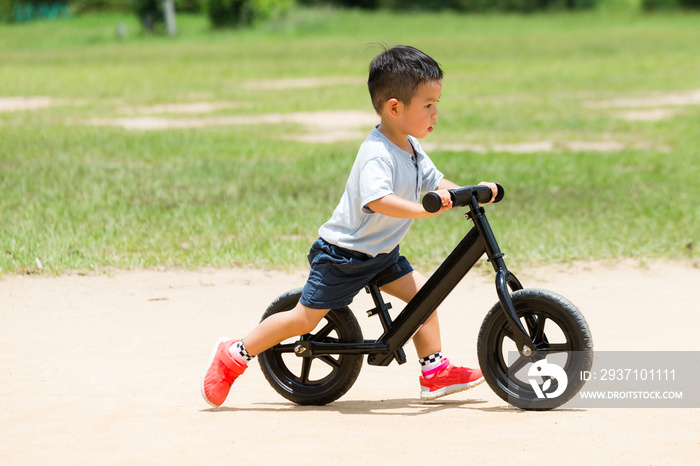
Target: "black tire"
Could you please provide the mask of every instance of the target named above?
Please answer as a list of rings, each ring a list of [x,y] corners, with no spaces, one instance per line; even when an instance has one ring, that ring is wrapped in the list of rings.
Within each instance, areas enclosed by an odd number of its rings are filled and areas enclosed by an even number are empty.
[[[486,316],[479,332],[477,347],[479,362],[486,381],[500,398],[519,408],[529,410],[548,410],[563,405],[577,394],[585,382],[580,375],[582,371],[590,370],[593,360],[593,345],[589,327],[580,311],[567,299],[550,291],[535,289],[514,291],[512,298],[517,315],[530,335],[536,349],[530,357],[519,356],[509,364],[509,351],[517,351],[510,327],[500,303],[496,303]],[[545,394],[545,385],[552,389],[550,397],[558,388],[557,379],[550,377],[535,379],[528,372],[535,362],[549,357],[548,364],[553,362],[566,372],[567,386],[560,395],[550,398]],[[542,382],[542,387],[538,388],[545,397],[540,398],[531,384],[532,378],[539,387],[538,380]]]
[[[340,309],[332,309],[321,321],[315,330],[311,333],[282,342],[259,355],[259,360],[262,371],[271,386],[286,399],[301,405],[325,405],[338,399],[350,389],[359,375],[363,362],[363,355],[325,355],[314,357],[298,357],[294,352],[295,342],[312,340],[351,343],[363,342],[363,337],[360,326],[349,308],[345,307]],[[276,313],[288,311],[295,307],[301,295],[301,289],[296,289],[281,295],[270,305],[264,314],[262,320]]]

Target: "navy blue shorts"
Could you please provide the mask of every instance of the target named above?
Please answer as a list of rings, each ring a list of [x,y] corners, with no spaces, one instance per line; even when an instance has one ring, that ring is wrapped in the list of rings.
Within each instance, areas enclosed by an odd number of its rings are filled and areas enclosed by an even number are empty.
[[[300,303],[305,306],[314,309],[336,309],[349,305],[357,294],[365,287],[374,276],[393,265],[398,264],[400,271],[378,283],[382,286],[395,280],[413,271],[411,264],[404,256],[400,256],[398,246],[391,252],[373,257],[366,254],[346,249],[329,243],[320,238],[312,245],[308,258],[311,268],[307,282],[303,288]]]

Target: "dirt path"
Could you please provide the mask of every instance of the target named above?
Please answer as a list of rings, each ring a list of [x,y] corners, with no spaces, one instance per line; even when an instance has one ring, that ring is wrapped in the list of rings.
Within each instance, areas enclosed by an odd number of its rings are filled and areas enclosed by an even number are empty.
[[[324,407],[298,407],[281,398],[268,386],[256,363],[236,384],[223,408],[212,410],[199,397],[199,378],[213,341],[223,333],[237,336],[253,327],[272,298],[303,283],[305,274],[233,269],[229,270],[117,272],[111,276],[9,277],[0,280],[0,410],[0,463],[8,465],[61,464],[370,464],[488,464],[516,460],[523,464],[561,463],[692,464],[700,453],[700,409],[563,409],[547,412],[524,412],[508,408],[486,385],[427,404],[418,400],[417,365],[412,347],[406,347],[410,363],[382,368],[365,365],[355,386],[339,401]],[[554,289],[576,303],[589,320],[597,350],[698,350],[696,335],[700,327],[699,268],[657,262],[641,268],[633,262],[614,265],[583,264],[528,270],[517,274],[526,286]],[[490,277],[467,278],[441,308],[445,353],[461,364],[475,364],[475,340],[483,316],[496,300]],[[367,337],[377,335],[377,323],[356,312]],[[363,292],[357,302],[367,302]]]
[[[114,117],[73,120],[68,123],[118,127],[127,130],[145,131],[222,126],[277,124],[281,123],[298,125],[298,129],[288,134],[281,134],[279,138],[309,143],[327,143],[362,140],[379,119],[373,111],[344,110],[257,114],[250,114],[250,102],[204,101],[165,103],[143,107],[116,106]],[[620,94],[595,97],[590,95],[581,103],[585,108],[628,121],[659,121],[683,115],[685,108],[700,105],[700,90],[693,90]],[[430,151],[434,150],[479,153],[504,152],[517,154],[551,152],[585,151],[590,152],[616,152],[622,150],[655,150],[670,152],[671,148],[650,141],[636,140],[615,140],[613,135],[608,135],[599,140],[582,140],[560,141],[545,139],[484,143],[477,141],[427,142],[425,148]],[[356,76],[338,76],[246,82],[241,85],[249,90],[300,89],[330,86],[364,85],[363,79]],[[6,97],[0,96],[0,113],[12,112],[39,111],[56,105],[83,106],[90,102],[79,100],[58,99],[42,96]]]

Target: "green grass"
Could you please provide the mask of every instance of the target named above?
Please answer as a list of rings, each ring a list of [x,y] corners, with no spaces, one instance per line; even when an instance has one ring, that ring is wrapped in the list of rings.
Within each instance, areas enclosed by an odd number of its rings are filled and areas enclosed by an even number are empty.
[[[425,143],[496,145],[506,143],[550,141],[556,150],[530,154],[433,150],[430,155],[450,180],[468,185],[485,179],[501,181],[508,193],[503,203],[488,208],[489,218],[511,263],[526,264],[626,257],[696,260],[700,221],[700,104],[667,108],[675,111],[675,117],[659,121],[625,121],[616,116],[627,108],[593,108],[589,102],[700,89],[700,14],[470,16],[300,9],[286,19],[254,30],[210,31],[203,17],[178,16],[178,38],[144,36],[133,17],[112,15],[0,27],[0,97],[45,96],[60,100],[46,109],[0,113],[0,274],[38,271],[37,257],[46,271],[172,266],[189,267],[247,265],[281,268],[305,268],[305,256],[320,224],[331,216],[361,139],[331,144],[308,144],[288,140],[305,128],[290,123],[155,131],[135,131],[86,125],[85,121],[132,115],[128,109],[146,105],[208,101],[236,102],[236,108],[218,110],[207,116],[248,115],[327,110],[371,110],[366,88],[361,83],[376,49],[365,47],[369,42],[409,43],[433,55],[446,69],[438,128]],[[420,267],[434,268],[465,231],[466,225],[458,211],[415,223],[401,248]],[[255,90],[245,84],[263,80],[355,76],[359,82],[309,88]],[[608,141],[620,142],[622,150],[603,152],[566,149],[571,141]],[[127,25],[128,37],[118,40],[114,30],[119,22]]]

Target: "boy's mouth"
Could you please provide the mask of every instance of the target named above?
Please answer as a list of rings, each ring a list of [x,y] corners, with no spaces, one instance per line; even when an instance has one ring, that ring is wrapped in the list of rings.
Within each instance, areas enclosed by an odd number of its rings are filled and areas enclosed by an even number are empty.
[[[432,133],[434,128],[432,127],[434,126],[430,126],[428,129],[428,132],[431,133]]]

